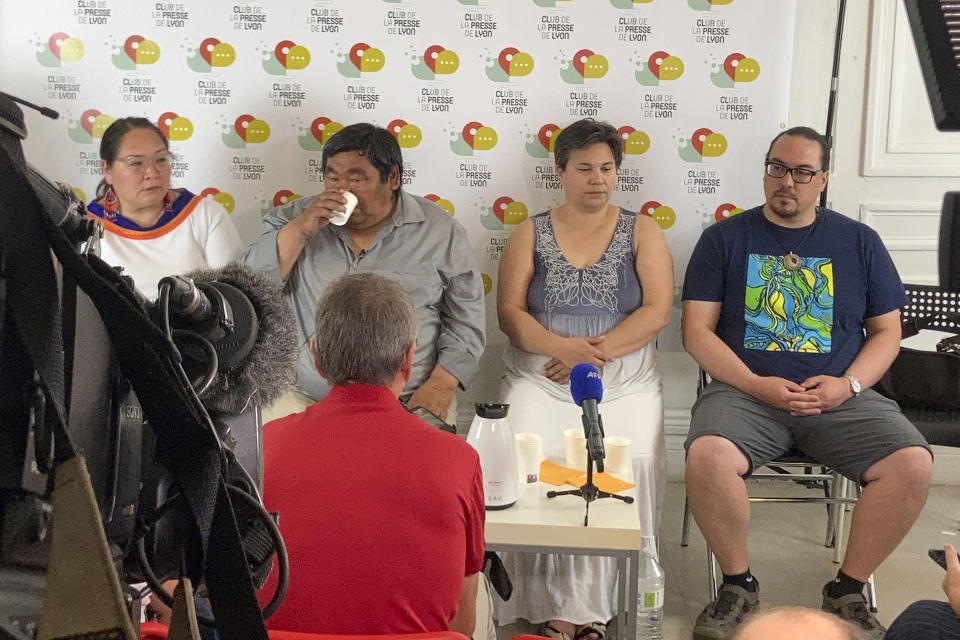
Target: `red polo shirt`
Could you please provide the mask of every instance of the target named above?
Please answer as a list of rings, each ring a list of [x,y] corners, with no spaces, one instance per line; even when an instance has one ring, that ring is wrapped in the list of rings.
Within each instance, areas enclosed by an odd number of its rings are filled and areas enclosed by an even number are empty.
[[[301,413],[270,422],[264,428],[264,499],[268,510],[280,512],[279,524],[290,558],[290,586],[282,606],[268,621],[268,628],[304,632],[350,634],[393,634],[446,630],[457,609],[463,577],[481,571],[484,551],[484,501],[480,466],[476,452],[456,436],[431,427],[405,410],[389,389],[381,386],[355,384],[333,387],[327,396]],[[269,596],[275,583],[274,576],[263,589]]]

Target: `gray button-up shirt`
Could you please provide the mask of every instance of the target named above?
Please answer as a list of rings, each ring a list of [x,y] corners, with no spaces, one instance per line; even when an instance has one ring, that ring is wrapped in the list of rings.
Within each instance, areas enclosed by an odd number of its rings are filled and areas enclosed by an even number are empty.
[[[330,387],[317,371],[308,346],[315,329],[316,304],[328,285],[339,276],[352,271],[371,271],[397,281],[412,298],[417,314],[418,335],[412,375],[404,390],[407,394],[420,386],[438,364],[455,376],[463,387],[468,385],[476,373],[485,342],[485,314],[482,279],[464,228],[429,200],[401,191],[392,217],[379,228],[367,249],[356,255],[351,248],[346,228],[328,225],[306,240],[304,248],[284,283],[280,275],[277,252],[277,236],[281,228],[304,210],[312,198],[304,197],[277,208],[262,221],[263,232],[240,257],[239,261],[261,272],[283,288],[284,296],[294,313],[301,345],[296,386],[305,394],[319,401]]]

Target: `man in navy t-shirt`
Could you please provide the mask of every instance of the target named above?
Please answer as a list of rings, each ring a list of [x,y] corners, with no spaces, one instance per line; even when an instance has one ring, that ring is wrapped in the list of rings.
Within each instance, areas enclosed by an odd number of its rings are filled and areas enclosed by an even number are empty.
[[[694,639],[727,638],[745,614],[758,605],[758,583],[749,570],[746,546],[749,517],[748,495],[742,478],[778,455],[796,448],[865,486],[853,514],[847,551],[837,577],[823,589],[823,609],[857,624],[872,637],[882,637],[884,630],[869,611],[862,592],[865,582],[909,530],[925,502],[933,460],[927,443],[894,403],[871,390],[896,357],[901,337],[899,308],[907,302],[899,276],[878,235],[866,225],[815,205],[828,180],[829,148],[823,136],[807,127],[794,127],[775,137],[767,153],[763,183],[766,203],[709,228],[702,235],[688,264],[683,293],[683,345],[712,379],[694,405],[686,450],[686,491],[692,511],[724,574],[718,599],[706,607],[696,621]]]

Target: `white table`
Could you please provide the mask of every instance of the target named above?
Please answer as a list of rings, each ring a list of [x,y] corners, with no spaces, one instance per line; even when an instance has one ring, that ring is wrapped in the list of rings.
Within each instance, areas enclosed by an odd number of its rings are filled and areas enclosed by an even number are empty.
[[[560,487],[539,483],[520,487],[517,504],[507,509],[486,511],[485,540],[487,550],[534,553],[556,553],[617,558],[618,576],[618,602],[617,625],[618,637],[624,640],[635,639],[639,559],[642,540],[637,504],[628,504],[616,499],[599,499],[591,502],[589,512],[589,527],[583,525],[586,502],[579,496],[546,497],[547,490],[565,490],[573,487],[567,486]],[[632,495],[632,489],[627,489],[622,495]]]

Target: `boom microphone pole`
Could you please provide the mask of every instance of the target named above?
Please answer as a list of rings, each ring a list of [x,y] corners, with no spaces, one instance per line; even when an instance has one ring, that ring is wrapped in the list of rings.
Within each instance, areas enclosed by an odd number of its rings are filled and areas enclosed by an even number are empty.
[[[845,13],[846,0],[839,0],[834,52],[830,89],[825,129],[824,134],[827,140],[828,148],[832,149],[834,140],[833,130],[839,80],[840,57]],[[826,208],[828,184],[820,194],[819,206]],[[825,170],[829,170],[829,167],[820,167]]]

